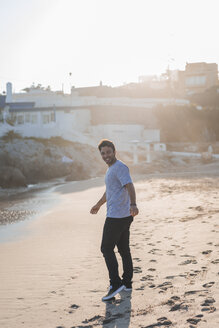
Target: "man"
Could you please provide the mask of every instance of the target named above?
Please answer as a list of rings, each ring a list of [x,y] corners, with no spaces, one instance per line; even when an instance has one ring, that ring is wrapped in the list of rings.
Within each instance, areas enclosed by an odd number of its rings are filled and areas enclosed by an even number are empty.
[[[107,205],[107,215],[103,231],[101,249],[109,272],[110,284],[110,288],[108,294],[101,300],[106,301],[111,299],[122,290],[132,290],[133,265],[129,245],[130,226],[133,220],[133,217],[138,214],[138,209],[136,205],[136,198],[135,189],[130,176],[128,167],[121,161],[116,159],[116,154],[115,147],[112,141],[105,139],[100,141],[98,146],[101,156],[108,166],[108,169],[105,176],[106,191],[98,202],[91,208],[90,213],[95,215],[99,210],[100,208],[106,201]],[[123,267],[123,273],[122,280],[119,276],[118,269],[118,263],[114,251],[115,245],[117,247],[122,259]]]

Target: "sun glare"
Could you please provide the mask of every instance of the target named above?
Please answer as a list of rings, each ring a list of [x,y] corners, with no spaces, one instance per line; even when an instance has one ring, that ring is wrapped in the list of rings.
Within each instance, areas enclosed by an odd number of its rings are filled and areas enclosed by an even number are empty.
[[[58,0],[45,2],[40,0],[36,2],[30,0],[27,5],[25,1],[20,1],[20,6],[8,7],[8,14],[11,18],[11,24],[6,21],[7,11],[5,11],[1,21],[8,33],[7,38],[3,36],[3,40],[5,52],[0,55],[2,60],[5,64],[1,74],[4,82],[11,80],[19,87],[32,82],[45,84],[49,84],[55,88],[59,88],[63,83],[68,84],[69,72],[72,72],[73,84],[77,86],[98,84],[100,80],[109,85],[117,85],[127,82],[137,81],[140,75],[162,74],[168,67],[172,69],[184,69],[186,62],[198,61],[217,62],[219,53],[213,41],[217,38],[216,31],[217,11],[213,10],[214,6],[218,7],[216,1],[177,1],[169,0],[165,1],[157,0],[152,1],[140,0],[135,1],[129,0],[123,1],[91,0]]]

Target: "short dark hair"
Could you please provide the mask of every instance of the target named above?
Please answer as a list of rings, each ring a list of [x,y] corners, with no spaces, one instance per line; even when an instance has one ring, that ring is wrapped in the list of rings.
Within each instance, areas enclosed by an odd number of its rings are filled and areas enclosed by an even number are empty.
[[[103,139],[99,142],[98,147],[99,151],[101,151],[101,148],[107,146],[112,148],[115,153],[115,147],[112,141],[111,141],[107,139]]]

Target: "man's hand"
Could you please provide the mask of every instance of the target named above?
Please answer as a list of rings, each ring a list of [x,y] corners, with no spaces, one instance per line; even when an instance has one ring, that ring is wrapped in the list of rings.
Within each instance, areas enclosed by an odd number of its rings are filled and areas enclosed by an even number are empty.
[[[132,217],[136,216],[139,212],[139,211],[136,205],[130,205],[130,212],[131,216],[134,216]]]
[[[127,190],[129,194],[130,198],[130,215],[134,217],[135,216],[139,213],[139,211],[136,205],[136,198],[135,189],[133,183],[129,183],[125,185],[125,187]]]
[[[97,214],[98,210],[99,212],[100,206],[96,204],[96,205],[93,206],[90,211],[91,214]]]
[[[96,205],[93,206],[90,211],[91,214],[97,214],[97,213],[102,205],[105,203],[106,203],[106,192],[104,192],[103,196],[101,198],[96,204]]]

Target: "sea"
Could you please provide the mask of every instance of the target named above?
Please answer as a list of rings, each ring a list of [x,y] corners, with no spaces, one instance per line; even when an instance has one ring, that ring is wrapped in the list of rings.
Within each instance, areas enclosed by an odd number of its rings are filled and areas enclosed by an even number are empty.
[[[59,197],[54,191],[55,187],[66,183],[63,177],[59,179],[55,179],[51,181],[28,185],[27,187],[17,188],[4,189],[0,188],[0,243],[5,242],[12,241],[26,233],[26,228],[28,223],[33,220],[37,217],[42,213],[47,211],[55,204],[59,201]]]

